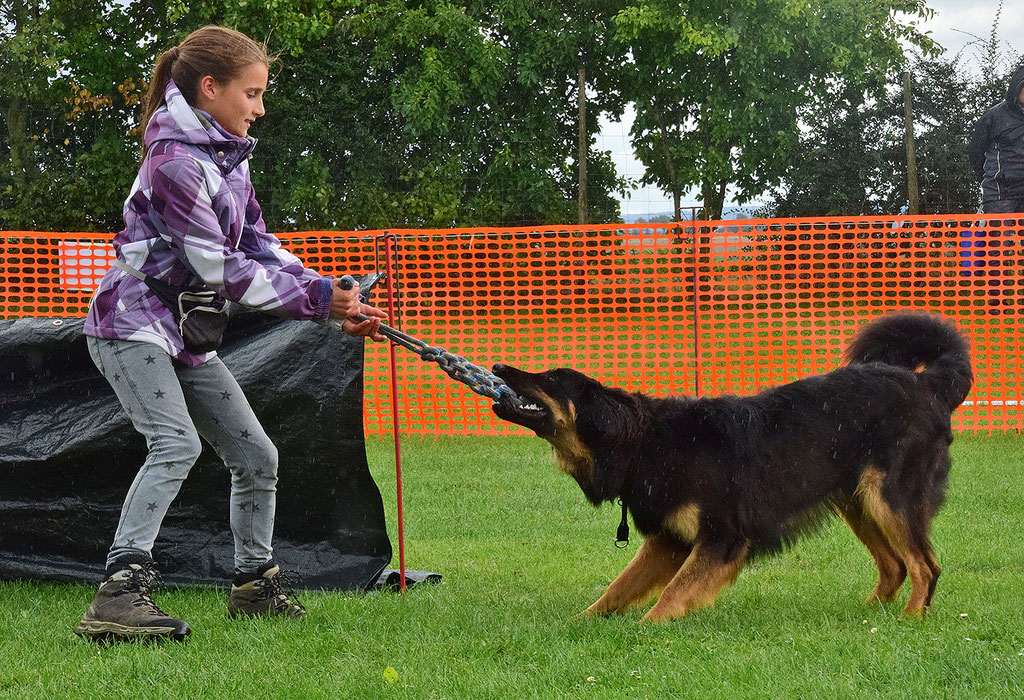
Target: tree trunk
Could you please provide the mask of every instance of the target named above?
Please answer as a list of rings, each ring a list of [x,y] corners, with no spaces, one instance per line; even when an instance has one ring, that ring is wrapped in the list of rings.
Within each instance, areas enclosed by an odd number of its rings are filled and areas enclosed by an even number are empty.
[[[718,182],[704,181],[701,186],[702,191],[705,219],[710,220],[717,220],[721,218],[728,181],[723,180]]]
[[[581,66],[579,69],[578,82],[579,131],[578,160],[579,188],[578,207],[579,224],[588,224],[587,177],[587,162],[588,144],[586,116],[585,67]]]
[[[919,213],[918,182],[916,163],[914,133],[914,124],[911,85],[911,76],[908,70],[903,77],[905,120],[905,135],[907,160],[908,214],[915,215]]]
[[[24,97],[16,96],[11,98],[9,108],[5,118],[8,134],[7,140],[9,145],[12,173],[16,188],[33,177],[34,173],[34,165],[32,159],[32,145],[27,133],[28,127],[28,108]]]
[[[26,88],[16,85],[8,85],[9,105],[4,117],[7,128],[7,140],[10,152],[11,168],[15,191],[35,175],[36,171],[33,155],[34,148],[28,133],[28,102],[23,93]],[[30,13],[38,14],[38,5],[30,6],[24,2],[16,1],[10,4],[7,19],[12,24],[13,34],[16,38],[21,34]]]
[[[656,113],[659,121],[659,128],[661,136],[661,145],[666,165],[666,169],[669,174],[670,186],[672,192],[674,204],[674,221],[681,221],[681,190],[678,181],[678,176],[676,166],[670,150],[668,146],[668,134],[661,111],[656,109]]]

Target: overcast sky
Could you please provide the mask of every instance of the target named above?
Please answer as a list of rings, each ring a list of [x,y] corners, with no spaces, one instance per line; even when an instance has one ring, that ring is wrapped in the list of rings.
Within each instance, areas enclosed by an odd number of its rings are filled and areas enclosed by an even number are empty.
[[[976,49],[969,44],[978,38],[987,39],[991,31],[994,18],[999,6],[999,0],[929,0],[928,5],[937,12],[933,19],[920,25],[922,30],[930,32],[931,36],[951,53],[964,49],[969,57]],[[628,137],[632,116],[628,111],[622,122],[611,123],[602,120],[602,129],[597,141],[598,149],[611,151],[620,174],[637,180],[644,172],[643,166],[633,158]],[[998,36],[1005,48],[1024,55],[1024,13],[1021,9],[1021,0],[1005,0],[998,27]],[[636,190],[622,202],[622,216],[671,212],[672,200],[654,187],[648,187]],[[684,198],[684,205],[699,205],[698,197]],[[729,199],[726,205],[733,205]]]

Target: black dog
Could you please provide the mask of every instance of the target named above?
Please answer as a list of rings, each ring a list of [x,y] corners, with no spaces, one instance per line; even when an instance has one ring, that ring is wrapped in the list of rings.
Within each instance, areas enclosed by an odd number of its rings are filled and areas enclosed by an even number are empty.
[[[892,601],[908,573],[913,587],[904,614],[922,614],[931,601],[940,570],[929,541],[929,523],[943,501],[949,468],[950,414],[963,401],[973,382],[968,346],[954,325],[928,314],[899,314],[877,320],[861,329],[846,352],[847,366],[748,396],[654,398],[609,387],[568,368],[533,374],[498,364],[493,369],[527,404],[523,408],[503,400],[492,407],[498,417],[527,427],[552,444],[558,466],[574,478],[594,505],[622,498],[645,540],[632,561],[587,613],[612,613],[645,601],[664,588],[662,595],[644,619],[665,620],[712,603],[722,587],[734,581],[750,555],[776,552],[832,510],[842,516],[871,553],[879,570],[879,581],[868,600]]]

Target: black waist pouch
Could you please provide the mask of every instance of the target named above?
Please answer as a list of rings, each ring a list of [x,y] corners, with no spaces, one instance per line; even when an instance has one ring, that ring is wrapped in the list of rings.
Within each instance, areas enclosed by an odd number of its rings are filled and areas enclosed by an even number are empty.
[[[215,351],[220,345],[228,322],[227,303],[213,291],[205,288],[179,288],[157,279],[147,276],[146,283],[150,289],[172,313],[177,323],[186,349],[197,354]]]
[[[204,287],[177,287],[143,273],[117,259],[113,264],[119,268],[144,282],[154,294],[172,313],[184,342],[185,349],[196,354],[212,352],[220,346],[228,321],[227,302],[213,291]]]

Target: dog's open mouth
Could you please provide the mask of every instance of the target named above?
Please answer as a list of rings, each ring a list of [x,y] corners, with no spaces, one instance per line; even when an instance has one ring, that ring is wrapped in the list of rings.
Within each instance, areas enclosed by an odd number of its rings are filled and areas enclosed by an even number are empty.
[[[537,431],[547,423],[550,413],[544,402],[531,394],[527,387],[530,383],[531,374],[498,363],[494,367],[495,374],[499,377],[516,393],[518,397],[504,396],[493,404],[492,409],[497,416],[503,419]]]
[[[545,422],[549,414],[548,409],[536,399],[523,395],[517,400],[510,397],[503,397],[493,404],[492,409],[500,418],[529,428],[535,429]]]

